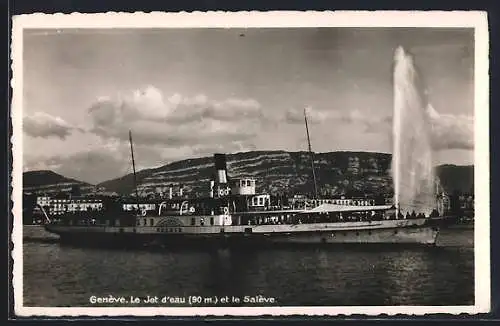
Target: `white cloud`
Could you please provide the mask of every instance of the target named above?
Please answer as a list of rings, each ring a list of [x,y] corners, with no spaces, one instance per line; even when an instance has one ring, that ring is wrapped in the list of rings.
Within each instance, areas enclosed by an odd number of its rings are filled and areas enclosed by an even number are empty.
[[[338,110],[332,110],[328,111],[311,108],[306,108],[308,124],[336,123],[351,124],[356,124],[360,132],[378,132],[382,129],[386,128],[389,125],[390,121],[389,117],[378,114],[374,114],[368,110],[364,111],[357,109],[340,111]],[[293,124],[304,124],[304,111],[297,109],[291,109],[285,112],[285,122]],[[359,129],[360,126],[364,129]]]
[[[232,98],[221,100],[212,100],[203,95],[199,95],[192,97],[184,97],[178,93],[166,98],[160,91],[151,85],[144,89],[134,91],[130,94],[120,95],[113,98],[100,98],[89,108],[89,112],[93,126],[90,131],[106,139],[119,139],[123,141],[128,140],[128,131],[132,130],[134,137],[134,143],[154,145],[159,144],[167,146],[175,146],[204,144],[208,142],[213,142],[220,145],[228,144],[234,141],[251,141],[262,127],[262,121],[266,119],[260,104],[256,100]]]
[[[131,171],[130,166],[130,158],[126,158],[120,151],[114,151],[104,147],[100,149],[81,150],[81,152],[64,155],[57,155],[46,157],[25,157],[24,162],[24,171],[35,170],[51,170],[64,176],[77,179],[78,180],[95,184],[105,180],[121,176]]]
[[[81,128],[72,125],[61,118],[42,112],[35,112],[34,114],[25,116],[23,119],[23,128],[24,132],[30,136],[37,138],[37,137],[44,138],[54,137],[62,139],[66,139],[73,131],[77,130],[82,131]]]
[[[255,148],[255,138],[263,129],[267,118],[264,113],[259,102],[253,99],[230,98],[219,100],[210,99],[203,94],[191,97],[187,97],[177,94],[165,97],[160,90],[152,86],[146,88],[112,96],[101,96],[88,108],[87,137],[98,136],[92,145],[87,144],[76,152],[71,150],[59,155],[31,159],[28,155],[25,161],[25,170],[44,169],[51,169],[66,176],[93,183],[100,182],[131,172],[129,130],[132,130],[135,156],[138,169],[163,165],[171,161],[191,156],[212,155],[214,150],[223,151],[247,150]],[[29,133],[44,136],[55,135],[64,140],[76,128],[59,118],[39,114],[36,118],[28,117]],[[50,126],[49,131],[42,130],[41,126]],[[35,129],[32,121],[36,121]]]
[[[305,111],[307,116],[308,123],[314,124],[318,124],[323,122],[328,119],[331,119],[334,113],[327,111],[323,111],[308,107]],[[290,109],[286,111],[285,116],[285,120],[287,123],[298,124],[304,124],[304,109],[300,109],[294,108],[295,109]]]
[[[438,113],[430,104],[426,110],[431,126],[431,133],[432,145],[435,150],[463,149],[470,150],[474,148],[474,120],[472,116],[461,115],[443,114]],[[357,109],[341,111],[336,110],[328,111],[323,111],[310,108],[307,110],[308,122],[312,124],[330,124],[336,121],[345,124],[351,124],[356,126],[359,132],[374,133],[390,133],[392,125],[392,117],[383,115],[375,114],[369,110],[362,111]],[[286,112],[285,119],[288,123],[297,124],[304,124],[304,119],[303,110],[291,109]],[[362,125],[363,129],[359,128]]]
[[[70,136],[73,130],[82,130],[59,118],[43,113],[36,113],[25,118],[25,132],[34,137],[57,137],[50,140],[56,146],[64,146],[64,154],[48,157],[26,158],[24,170],[49,169],[67,176],[93,183],[102,182],[131,172],[130,147],[127,133],[132,129],[137,170],[163,165],[175,160],[191,157],[211,155],[215,152],[231,152],[261,149],[294,149],[297,145],[289,133],[303,133],[295,129],[304,123],[303,109],[288,110],[281,116],[264,112],[260,103],[253,99],[230,98],[219,100],[210,99],[204,95],[185,97],[178,93],[167,96],[153,86],[143,89],[111,97],[107,96],[98,98],[88,111],[89,120],[85,123],[91,126],[84,137]],[[376,135],[385,134],[390,135],[393,117],[377,114],[370,109],[360,110],[330,111],[307,108],[308,123],[315,126],[310,130],[315,149],[325,151],[333,150],[330,141],[323,141],[338,132],[344,135],[352,130],[359,134],[357,148],[370,150],[370,146],[381,147],[385,141],[390,148],[390,142]],[[429,106],[427,113],[432,124],[433,145],[436,150],[473,149],[473,117],[440,114]],[[340,139],[335,144],[344,149],[352,149],[353,137],[343,145]],[[271,135],[270,130],[274,131],[272,139],[262,135]],[[33,142],[43,140],[31,138]],[[284,119],[285,123],[276,123]]]
[[[474,149],[474,121],[473,116],[444,114],[439,114],[430,104],[427,108],[427,113],[430,119],[431,123],[433,146],[435,150],[464,149],[470,150]]]

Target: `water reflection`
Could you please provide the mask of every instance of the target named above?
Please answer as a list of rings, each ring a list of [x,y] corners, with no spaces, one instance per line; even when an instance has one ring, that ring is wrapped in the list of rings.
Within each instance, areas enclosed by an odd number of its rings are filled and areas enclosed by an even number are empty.
[[[237,297],[261,295],[276,298],[280,305],[429,305],[472,304],[474,292],[474,261],[473,248],[465,246],[427,248],[423,247],[363,246],[338,246],[315,249],[311,248],[242,250],[233,249],[217,250],[155,250],[111,250],[68,247],[56,244],[24,243],[24,292],[26,305],[41,306],[89,306],[89,295],[179,296],[202,295],[233,296]]]

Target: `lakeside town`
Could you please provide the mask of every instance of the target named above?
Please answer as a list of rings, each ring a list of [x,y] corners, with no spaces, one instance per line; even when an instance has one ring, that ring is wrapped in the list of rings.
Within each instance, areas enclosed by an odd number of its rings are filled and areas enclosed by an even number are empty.
[[[112,206],[117,207],[124,212],[128,212],[136,210],[148,212],[157,210],[161,202],[168,200],[176,201],[193,198],[193,194],[185,193],[182,185],[169,185],[156,187],[155,192],[146,196],[133,193],[128,196],[119,195],[115,193],[93,192],[82,194],[78,185],[73,185],[70,191],[54,193],[36,193],[24,192],[23,197],[24,209],[23,224],[43,224],[47,221],[42,212],[42,208],[51,218],[68,213],[101,212]],[[291,194],[281,193],[277,194],[265,193],[256,193],[256,180],[252,178],[237,178],[231,180],[231,187],[230,194],[245,195],[248,209],[252,211],[262,211],[276,209],[305,209],[315,207],[322,204],[329,204],[357,206],[393,205],[393,198],[388,196],[366,194],[362,196],[335,196],[327,197],[321,196],[317,197],[299,193]],[[442,192],[437,195],[437,209],[441,215],[452,215],[464,220],[473,219],[474,203],[474,194],[456,192],[452,194]],[[213,184],[208,189],[205,197],[213,197]]]

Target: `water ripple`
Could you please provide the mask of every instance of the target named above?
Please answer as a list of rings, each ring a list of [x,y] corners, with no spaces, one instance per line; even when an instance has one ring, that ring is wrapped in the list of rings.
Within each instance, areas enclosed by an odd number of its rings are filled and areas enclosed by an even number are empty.
[[[262,295],[276,298],[280,305],[457,305],[473,304],[474,296],[474,253],[472,244],[473,230],[450,230],[442,236],[445,244],[435,248],[419,247],[402,249],[398,247],[338,247],[315,249],[307,248],[255,250],[178,251],[118,250],[69,247],[53,243],[30,241],[24,243],[24,298],[26,306],[90,306],[89,299],[90,295],[105,296],[111,294],[117,296],[171,296],[208,295],[227,296]]]

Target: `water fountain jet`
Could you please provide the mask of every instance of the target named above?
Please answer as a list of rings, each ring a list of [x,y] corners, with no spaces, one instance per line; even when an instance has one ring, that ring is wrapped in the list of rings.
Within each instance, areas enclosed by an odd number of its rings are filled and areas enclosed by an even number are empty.
[[[412,212],[430,214],[436,207],[435,180],[435,174],[432,154],[430,122],[426,112],[428,102],[412,56],[400,46],[396,50],[394,56],[393,84],[394,88],[393,143],[392,169],[394,188],[394,201],[401,213]]]

